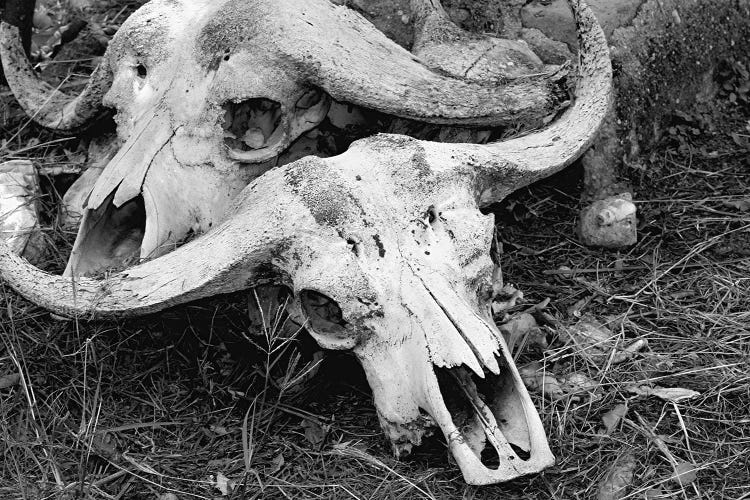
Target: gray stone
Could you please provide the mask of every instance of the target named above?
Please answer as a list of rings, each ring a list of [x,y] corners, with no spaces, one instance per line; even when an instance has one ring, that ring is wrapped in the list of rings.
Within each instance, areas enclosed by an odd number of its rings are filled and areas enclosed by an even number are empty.
[[[630,194],[626,193],[621,195],[609,197],[591,204],[582,210],[578,228],[580,239],[585,245],[609,248],[619,248],[630,245],[635,244],[637,240],[637,231],[636,208]]]
[[[568,61],[572,60],[573,55],[568,47],[565,43],[549,39],[546,35],[536,28],[522,28],[520,33],[522,38],[544,63],[561,65]]]
[[[577,46],[575,24],[566,0],[534,0],[521,10],[522,25],[527,28],[536,28],[554,40],[566,43],[572,50]],[[609,39],[615,29],[630,24],[644,0],[589,0],[588,2]]]

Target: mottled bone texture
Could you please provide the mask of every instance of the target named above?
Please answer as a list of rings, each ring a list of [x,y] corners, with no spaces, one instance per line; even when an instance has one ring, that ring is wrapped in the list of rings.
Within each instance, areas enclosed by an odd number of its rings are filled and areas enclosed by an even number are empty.
[[[534,124],[557,108],[562,86],[542,73],[514,80],[501,70],[491,81],[479,81],[431,68],[384,36],[357,13],[324,0],[266,0],[249,2],[238,0],[153,0],[133,14],[116,34],[86,89],[79,96],[66,96],[38,78],[20,46],[17,26],[5,23],[0,28],[0,53],[13,93],[32,118],[43,125],[61,130],[77,130],[102,113],[102,106],[115,109],[120,148],[87,194],[80,228],[66,275],[91,275],[166,253],[187,237],[206,231],[220,220],[229,202],[248,182],[275,164],[275,159],[292,141],[324,119],[331,98],[400,117],[441,124],[493,126],[519,122]],[[259,117],[269,136],[260,136],[261,124],[237,140],[253,146],[248,150],[237,150],[225,145],[227,105],[262,99],[279,105],[279,118]]]
[[[439,427],[467,482],[474,484],[496,483],[541,470],[554,462],[542,425],[489,311],[493,267],[489,255],[494,220],[479,210],[521,186],[560,170],[582,154],[594,138],[609,106],[611,71],[605,38],[589,9],[579,0],[571,0],[578,27],[581,59],[575,104],[549,127],[522,137],[486,145],[433,143],[395,135],[380,135],[355,142],[347,152],[329,159],[308,157],[269,171],[251,182],[230,204],[225,220],[202,236],[165,255],[102,279],[54,277],[32,266],[0,244],[0,275],[26,298],[67,317],[142,315],[196,299],[272,282],[292,291],[291,313],[325,349],[351,349],[364,366],[383,428],[398,455],[409,451],[433,425]],[[169,144],[178,133],[155,125],[169,114],[158,107],[142,126],[142,134],[153,135],[157,144]],[[481,461],[483,449],[494,450],[498,465],[489,467]],[[445,397],[448,386],[458,391],[458,407]]]

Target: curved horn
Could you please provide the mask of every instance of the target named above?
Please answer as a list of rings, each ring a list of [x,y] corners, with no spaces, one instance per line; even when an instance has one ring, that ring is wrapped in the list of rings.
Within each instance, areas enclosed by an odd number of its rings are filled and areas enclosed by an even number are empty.
[[[44,308],[66,317],[123,317],[144,315],[197,299],[249,288],[256,284],[276,281],[277,274],[271,263],[290,243],[299,229],[294,226],[305,222],[302,218],[289,217],[291,213],[300,212],[293,195],[279,187],[284,185],[283,171],[279,170],[268,173],[246,189],[236,200],[237,209],[225,222],[204,235],[163,256],[101,279],[57,276],[44,272],[14,254],[5,243],[0,242],[0,277],[25,298]]]
[[[94,71],[89,82],[80,95],[72,97],[61,92],[40,79],[34,70],[23,48],[19,26],[12,24],[13,20],[6,18],[0,25],[0,55],[6,79],[15,97],[27,114],[37,123],[48,128],[64,131],[77,130],[102,115],[102,98],[111,84],[111,72],[106,63],[106,55],[103,61]]]
[[[569,165],[584,153],[594,140],[610,108],[612,93],[612,70],[606,38],[593,13],[583,0],[568,0],[575,16],[579,43],[579,63],[575,102],[558,120],[543,130],[509,140],[486,145],[464,144],[456,145],[432,143],[425,143],[428,150],[436,156],[435,160],[445,162],[445,157],[461,164],[475,166],[477,187],[480,194],[480,205],[485,206],[501,200],[511,192],[530,183],[554,173]]]
[[[302,5],[296,0],[288,0],[273,7],[286,10],[282,15],[287,16],[293,27],[276,42],[297,67],[302,68],[310,82],[322,88],[335,99],[401,117],[437,124],[493,126],[522,122],[533,122],[555,111],[565,91],[549,79],[548,75],[535,75],[505,82],[479,82],[449,75],[428,68],[415,56],[389,39],[358,14],[343,6],[336,6],[327,0],[309,1]]]

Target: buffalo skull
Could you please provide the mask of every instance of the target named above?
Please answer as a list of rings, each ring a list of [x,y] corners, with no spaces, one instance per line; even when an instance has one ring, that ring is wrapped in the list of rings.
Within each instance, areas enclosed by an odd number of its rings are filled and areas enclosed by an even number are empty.
[[[371,386],[380,422],[397,455],[410,451],[434,425],[440,429],[467,482],[474,484],[496,483],[541,470],[554,462],[539,418],[489,310],[493,266],[489,254],[494,219],[480,210],[520,187],[563,168],[580,155],[592,141],[608,109],[611,90],[611,70],[605,37],[589,9],[581,0],[570,0],[578,27],[580,46],[579,77],[574,105],[546,129],[506,141],[484,145],[435,143],[396,135],[380,135],[355,142],[346,153],[327,159],[308,157],[269,171],[254,180],[232,201],[225,220],[200,237],[167,254],[99,280],[83,276],[74,280],[44,273],[0,245],[0,272],[6,281],[28,299],[59,314],[73,317],[142,315],[200,298],[274,282],[292,291],[291,315],[306,326],[324,348],[352,350],[363,366]],[[494,452],[496,466],[483,463],[483,452]]]
[[[166,253],[191,235],[202,233],[219,222],[230,202],[243,187],[276,163],[274,159],[298,136],[321,123],[333,99],[396,116],[439,124],[492,126],[537,120],[556,108],[560,87],[546,76],[537,75],[510,81],[479,82],[425,66],[417,57],[392,42],[357,13],[326,0],[153,0],[134,13],[115,35],[86,88],[77,96],[64,95],[36,77],[21,48],[17,27],[4,23],[0,29],[0,52],[9,84],[24,109],[40,124],[60,130],[75,131],[101,115],[104,108],[114,108],[119,147],[90,190],[66,275],[91,275]]]

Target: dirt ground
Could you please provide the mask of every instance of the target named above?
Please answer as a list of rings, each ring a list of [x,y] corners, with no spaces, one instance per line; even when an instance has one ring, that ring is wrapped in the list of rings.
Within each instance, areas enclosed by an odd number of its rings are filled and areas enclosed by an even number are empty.
[[[327,353],[320,361],[304,331],[289,340],[276,328],[259,332],[252,292],[197,302],[135,321],[109,322],[61,322],[0,284],[0,498],[85,498],[138,499],[241,498],[472,499],[519,498],[750,499],[750,122],[750,61],[730,58],[714,71],[715,94],[690,110],[674,113],[656,145],[622,168],[634,190],[639,211],[639,243],[621,251],[585,248],[576,241],[575,228],[582,188],[582,173],[579,165],[513,194],[497,208],[497,235],[505,279],[523,291],[525,299],[510,311],[518,313],[549,298],[543,332],[547,347],[529,344],[516,353],[519,366],[535,362],[561,378],[577,373],[596,383],[574,385],[556,399],[532,393],[558,462],[544,473],[489,487],[467,487],[440,437],[432,437],[409,458],[395,461],[381,432],[366,380],[355,359],[344,353]],[[0,161],[27,157],[38,165],[75,167],[85,161],[84,139],[61,137],[29,123],[5,87],[0,88]],[[583,318],[605,323],[618,346],[646,340],[646,348],[619,363],[603,362],[562,333]],[[51,249],[42,267],[52,272],[61,272],[74,237],[57,226],[55,206],[73,176],[43,179],[44,231]],[[500,32],[503,14],[489,1],[448,3],[470,28]],[[57,58],[81,63],[52,65],[51,78],[71,71],[76,82],[101,48],[91,36],[65,48]],[[114,2],[88,12],[106,35],[139,2]],[[409,37],[406,2],[397,3],[386,30],[407,45]],[[596,497],[615,476],[624,478],[625,496]],[[693,390],[691,398],[657,397],[643,387]],[[55,2],[49,2],[54,23],[72,13]],[[378,10],[394,6],[389,2],[374,2]]]

